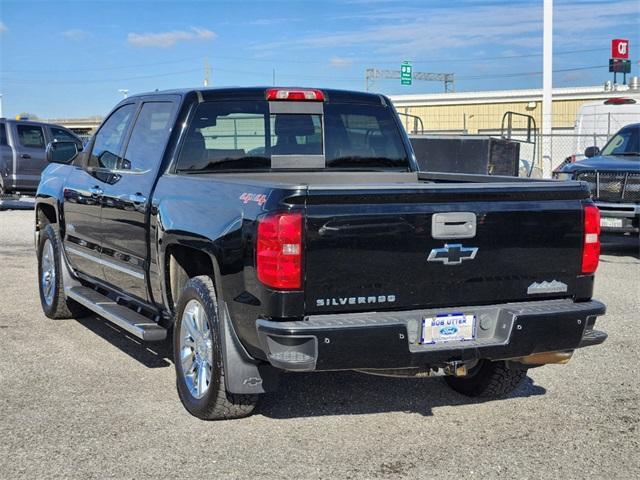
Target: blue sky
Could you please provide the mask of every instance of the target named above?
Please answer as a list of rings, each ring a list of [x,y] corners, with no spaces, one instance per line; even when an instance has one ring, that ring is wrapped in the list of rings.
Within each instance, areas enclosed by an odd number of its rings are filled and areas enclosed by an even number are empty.
[[[202,85],[205,57],[211,66],[211,85],[271,85],[275,68],[276,84],[364,89],[364,70],[371,67],[398,69],[402,60],[411,60],[415,71],[455,73],[457,91],[541,87],[542,62],[542,0],[530,1],[429,0],[413,1],[356,0],[348,1],[126,1],[48,1],[44,2],[0,0],[0,89],[5,117],[28,111],[43,118],[105,115],[121,97],[118,88],[135,92]],[[611,38],[630,38],[633,74],[637,74],[640,51],[640,0],[598,1],[555,0],[554,86],[598,85],[612,77],[607,71]],[[388,94],[443,91],[442,83],[416,81],[411,87],[401,86],[398,80],[378,80],[373,89]]]

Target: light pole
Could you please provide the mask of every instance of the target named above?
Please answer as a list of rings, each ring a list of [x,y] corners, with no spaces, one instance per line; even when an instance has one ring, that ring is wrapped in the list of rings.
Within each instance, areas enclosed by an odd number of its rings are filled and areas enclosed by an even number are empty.
[[[119,89],[118,92],[120,92],[123,96],[123,97],[125,100],[128,96],[129,90],[127,89]]]
[[[552,166],[552,123],[553,119],[552,112],[552,71],[553,63],[552,59],[553,45],[553,0],[543,0],[543,93],[542,116],[542,169],[544,178],[550,178]]]
[[[4,95],[0,94],[0,118],[4,117],[3,116],[2,109],[2,96]]]

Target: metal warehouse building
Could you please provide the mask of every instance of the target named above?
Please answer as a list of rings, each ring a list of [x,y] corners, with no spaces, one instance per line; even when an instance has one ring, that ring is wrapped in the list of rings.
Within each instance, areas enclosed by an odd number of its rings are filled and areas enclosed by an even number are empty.
[[[502,118],[505,112],[512,111],[533,116],[539,129],[542,121],[542,89],[525,89],[523,90],[511,90],[426,94],[394,95],[390,96],[398,112],[419,117],[422,120],[425,132],[444,133],[494,134],[500,130]],[[585,103],[628,95],[631,91],[624,85],[614,90],[603,86],[591,87],[553,88],[553,131],[567,132],[573,129],[579,107]],[[405,126],[409,132],[414,132],[414,121],[408,117],[404,117]]]
[[[632,97],[640,104],[640,92],[637,88],[637,79],[633,79],[635,87],[619,86],[613,88],[609,85],[585,87],[557,88],[553,90],[553,125],[550,139],[550,156],[543,158],[541,144],[543,139],[539,133],[542,122],[542,89],[531,89],[429,94],[395,95],[390,96],[402,120],[406,130],[410,133],[488,135],[500,135],[504,114],[509,111],[532,116],[537,126],[534,144],[522,144],[520,157],[532,160],[538,169],[547,175],[568,156],[583,153],[585,146],[596,145],[602,147],[611,136],[624,125],[638,120],[638,114],[624,114],[620,115],[606,114],[607,118],[599,120],[605,127],[597,133],[573,132],[582,105],[603,102],[611,98]],[[519,116],[513,116],[513,138],[524,139],[527,119]],[[598,116],[603,114],[587,114],[583,113],[582,118],[588,115]]]

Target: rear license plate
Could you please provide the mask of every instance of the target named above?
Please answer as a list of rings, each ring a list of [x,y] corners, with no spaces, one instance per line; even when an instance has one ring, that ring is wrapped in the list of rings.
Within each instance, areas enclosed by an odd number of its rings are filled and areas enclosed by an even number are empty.
[[[601,227],[606,227],[621,228],[623,225],[623,219],[619,218],[605,217],[601,217],[600,222]]]
[[[422,327],[421,344],[433,344],[457,341],[474,340],[476,332],[476,319],[475,315],[469,315],[461,313],[453,313],[449,314],[444,314],[423,318]]]

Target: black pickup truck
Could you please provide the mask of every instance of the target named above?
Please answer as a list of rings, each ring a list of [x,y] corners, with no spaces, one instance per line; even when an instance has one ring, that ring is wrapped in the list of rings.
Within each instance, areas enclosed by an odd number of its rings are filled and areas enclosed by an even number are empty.
[[[594,200],[601,213],[601,226],[603,233],[640,236],[640,123],[626,125],[610,139],[601,151],[597,146],[588,147],[585,152],[585,159],[574,162],[565,162],[554,171],[554,178],[580,180],[588,183]]]
[[[442,375],[454,390],[470,396],[502,396],[514,390],[532,366],[567,362],[575,349],[604,342],[606,334],[594,329],[595,319],[606,311],[603,304],[591,298],[599,254],[599,215],[584,182],[556,182],[492,176],[418,172],[411,145],[388,98],[379,95],[333,90],[270,88],[234,88],[158,92],[129,97],[115,107],[82,153],[71,143],[59,142],[48,145],[49,162],[37,192],[35,229],[41,303],[48,318],[68,318],[94,312],[145,341],[160,341],[172,334],[178,393],[187,411],[203,419],[235,418],[251,413],[260,394],[276,388],[281,371],[357,370],[373,374],[419,377]]]

